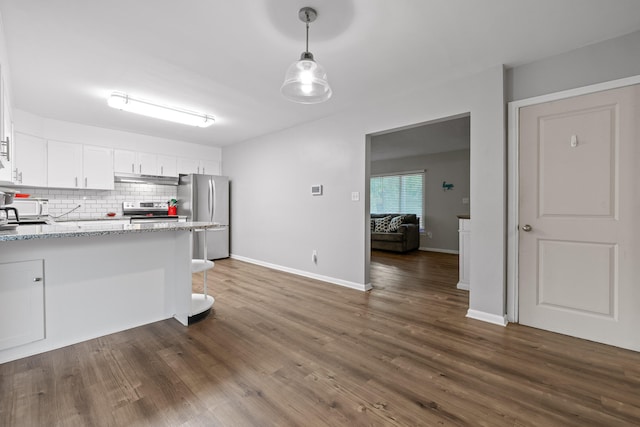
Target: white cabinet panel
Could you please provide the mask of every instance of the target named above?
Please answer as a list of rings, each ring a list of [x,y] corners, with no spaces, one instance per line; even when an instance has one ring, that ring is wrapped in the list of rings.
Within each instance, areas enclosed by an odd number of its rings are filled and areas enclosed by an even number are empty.
[[[220,163],[215,161],[200,160],[196,159],[182,158],[178,158],[178,173],[183,174],[191,174],[189,173],[197,174],[220,175]]]
[[[220,175],[220,169],[219,162],[201,160],[200,163],[200,169],[199,173],[203,174],[214,175]]]
[[[48,186],[56,188],[82,188],[82,180],[83,176],[82,161],[83,149],[81,144],[56,141],[48,141],[48,151],[47,155],[48,161]]]
[[[470,245],[471,223],[470,219],[459,218],[459,281],[457,285],[457,289],[470,290]]]
[[[99,189],[114,189],[113,168],[113,150],[109,148],[95,146],[83,145],[83,163],[84,179],[82,184],[84,188]]]
[[[14,161],[13,125],[11,115],[11,107],[5,89],[4,79],[0,74],[0,167],[0,181],[13,181]]]
[[[171,176],[173,177],[178,176],[177,161],[176,157],[163,155],[157,155],[157,165],[158,175],[165,176]]]
[[[114,171],[117,173],[127,173],[147,175],[159,175],[160,173],[158,162],[158,155],[151,153],[140,152],[125,150],[114,150]]]
[[[0,264],[0,276],[2,280],[0,284],[0,350],[18,346],[46,338],[45,337],[44,298],[44,273],[42,260],[26,261]]]
[[[133,151],[123,150],[114,150],[114,171],[122,173],[136,173],[137,156],[136,155],[137,153]]]
[[[47,157],[48,161],[48,186],[55,188],[78,188],[101,189],[114,189],[113,172],[113,150],[109,148],[57,141],[48,141]]]
[[[145,153],[140,152],[138,155],[138,168],[135,172],[144,175],[158,175],[157,164],[157,154]]]
[[[195,159],[183,158],[178,158],[178,174],[195,174],[199,173],[199,160]]]
[[[14,183],[27,186],[42,187],[47,186],[47,143],[45,139],[17,132],[15,134],[15,162]]]

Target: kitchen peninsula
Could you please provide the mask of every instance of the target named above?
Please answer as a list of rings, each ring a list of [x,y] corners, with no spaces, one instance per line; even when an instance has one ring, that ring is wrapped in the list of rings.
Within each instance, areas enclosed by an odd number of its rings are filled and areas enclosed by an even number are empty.
[[[153,322],[173,317],[187,326],[191,300],[191,247],[192,231],[202,229],[224,229],[217,224],[200,222],[172,222],[141,224],[42,225],[20,225],[17,230],[0,231],[0,363],[43,352]]]

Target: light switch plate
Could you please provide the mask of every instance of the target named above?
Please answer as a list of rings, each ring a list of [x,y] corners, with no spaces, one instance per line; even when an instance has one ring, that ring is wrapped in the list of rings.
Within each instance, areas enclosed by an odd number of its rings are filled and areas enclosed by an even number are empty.
[[[358,192],[352,192],[351,195],[351,200],[354,201],[359,201],[360,199],[360,193]]]

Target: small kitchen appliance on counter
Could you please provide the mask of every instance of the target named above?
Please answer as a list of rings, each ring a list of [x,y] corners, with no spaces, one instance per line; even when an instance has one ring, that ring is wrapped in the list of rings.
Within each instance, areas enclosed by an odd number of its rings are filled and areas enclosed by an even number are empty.
[[[53,221],[49,214],[49,208],[48,199],[42,198],[15,198],[11,204],[6,205],[6,207],[14,209],[18,214],[15,219],[10,219],[9,222],[15,224],[47,224],[53,222]]]
[[[178,215],[168,215],[169,206],[169,202],[151,201],[125,201],[123,204],[123,216],[130,218],[130,223],[135,224],[133,223],[186,222],[187,217]]]

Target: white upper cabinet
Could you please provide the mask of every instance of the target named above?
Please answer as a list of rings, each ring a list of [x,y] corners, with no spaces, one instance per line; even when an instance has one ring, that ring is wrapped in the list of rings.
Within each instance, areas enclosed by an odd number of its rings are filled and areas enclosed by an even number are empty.
[[[140,152],[125,150],[114,150],[114,171],[117,173],[125,173],[149,175],[177,176],[175,161],[175,157],[154,154],[152,153]]]
[[[137,157],[138,159],[138,168],[135,172],[144,175],[158,175],[157,160],[157,154],[145,153],[140,152]]]
[[[220,175],[220,166],[219,162],[201,160],[200,163],[200,172],[198,172],[202,174],[215,175]]]
[[[157,163],[158,175],[172,177],[178,176],[177,165],[177,161],[176,157],[172,156],[162,155],[157,155]]]
[[[114,152],[114,172],[119,173],[136,173],[137,157],[137,153],[133,151],[123,150],[119,150],[115,149]]]
[[[17,132],[15,134],[15,156],[14,183],[19,185],[39,187],[43,187],[47,186],[47,142],[45,139],[30,135]]]
[[[203,160],[184,158],[178,158],[178,173],[183,174],[197,174],[220,175],[220,166],[219,162]]]
[[[49,187],[60,188],[82,188],[82,178],[83,173],[82,164],[82,145],[74,143],[55,141],[48,141],[48,183]]]
[[[14,158],[14,154],[13,127],[11,115],[11,108],[7,94],[3,76],[0,73],[0,181],[14,181]]]
[[[109,148],[96,146],[84,145],[83,148],[83,188],[102,189],[114,189],[113,168],[113,150]]]
[[[48,141],[48,187],[65,188],[114,189],[113,170],[113,150],[109,148],[57,141]]]

